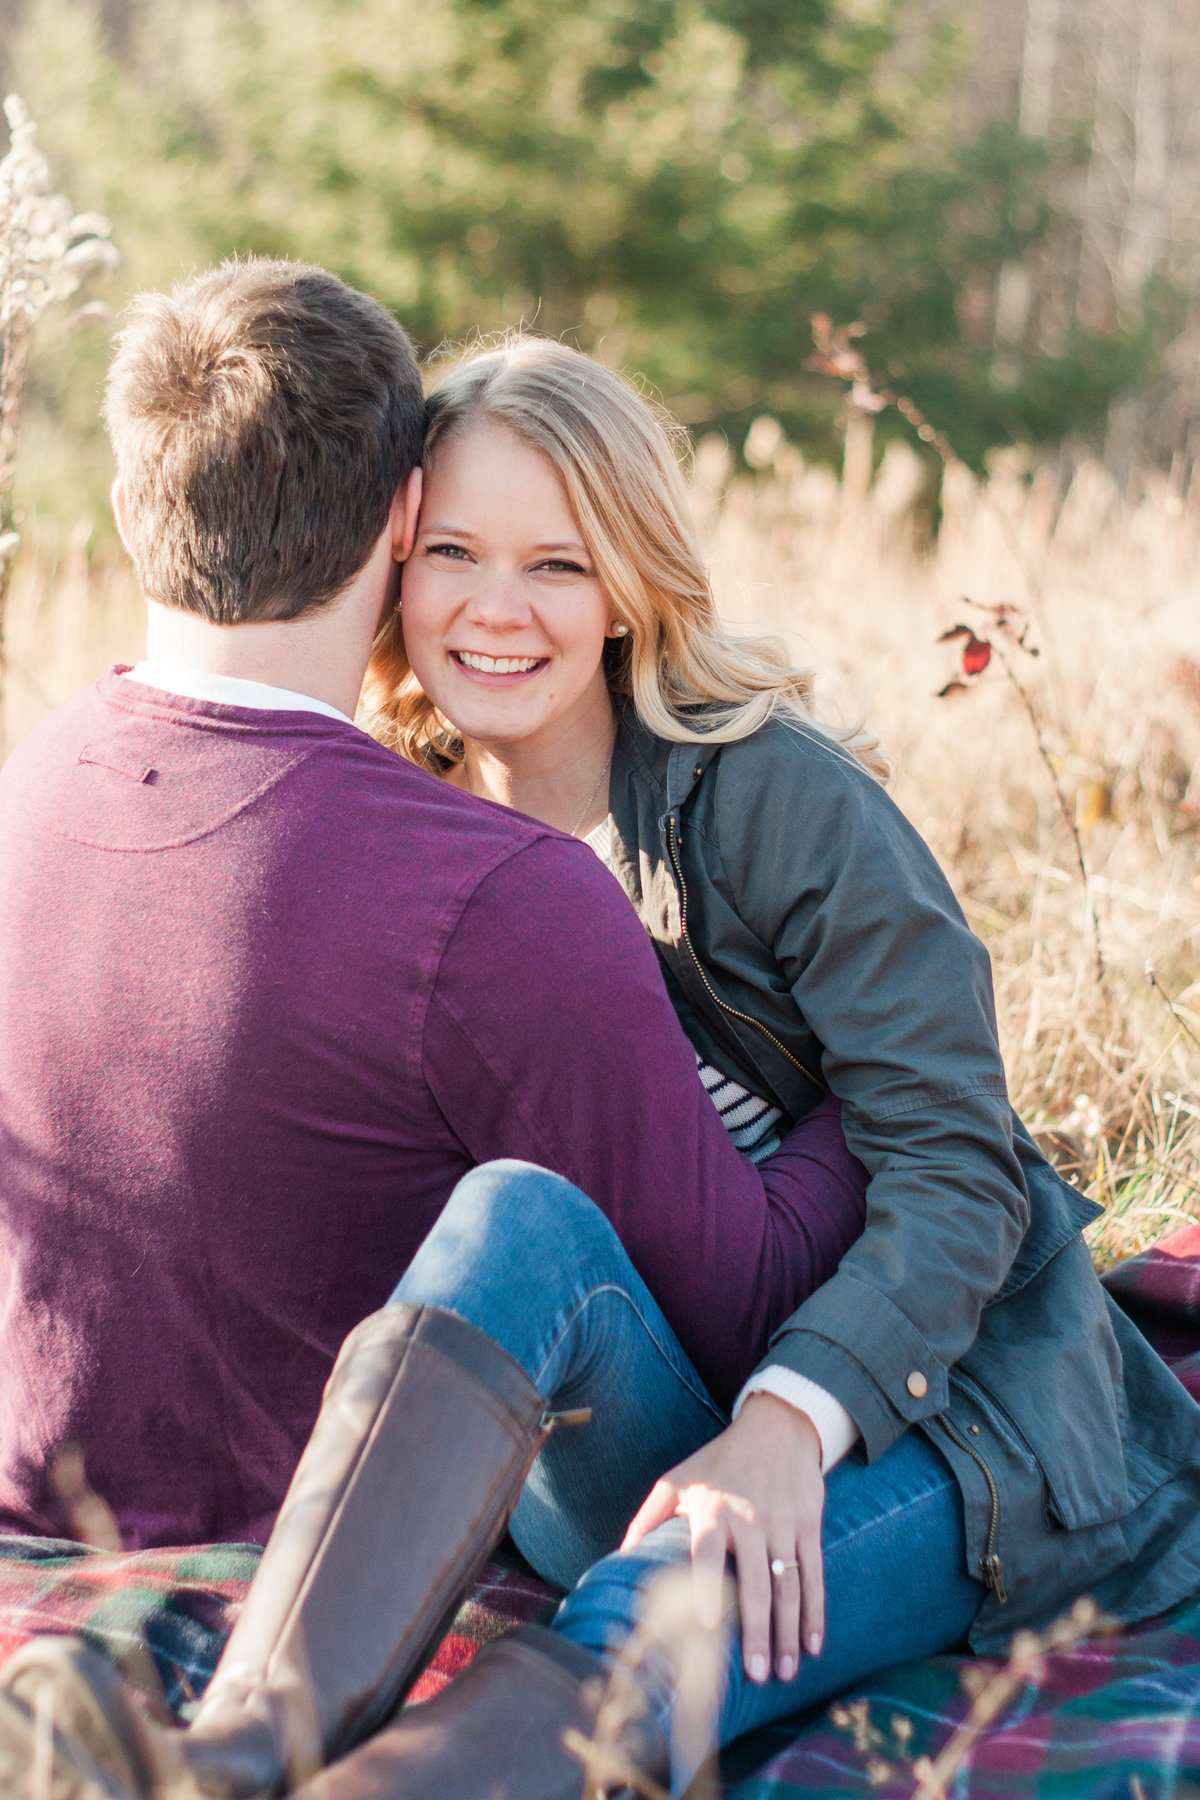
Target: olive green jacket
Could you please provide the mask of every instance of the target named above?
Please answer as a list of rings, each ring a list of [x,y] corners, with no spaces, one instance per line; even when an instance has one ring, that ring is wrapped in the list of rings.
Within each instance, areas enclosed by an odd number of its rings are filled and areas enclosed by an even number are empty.
[[[1200,1588],[1200,1410],[1097,1282],[1080,1230],[1101,1211],[1056,1175],[1012,1113],[997,1041],[988,953],[974,936],[928,848],[881,787],[822,735],[777,722],[729,746],[672,745],[645,732],[624,709],[611,772],[612,864],[654,943],[681,1020],[700,1053],[795,1120],[829,1087],[842,1099],[846,1141],[869,1171],[867,1227],[834,1276],[776,1331],[767,1360],[807,1374],[842,1401],[860,1428],[866,1458],[879,1458],[907,1427],[919,1426],[951,1462],[964,1494],[970,1567],[987,1589],[971,1642],[993,1651],[1018,1627],[1045,1623],[1085,1590],[1126,1621],[1153,1615]]]

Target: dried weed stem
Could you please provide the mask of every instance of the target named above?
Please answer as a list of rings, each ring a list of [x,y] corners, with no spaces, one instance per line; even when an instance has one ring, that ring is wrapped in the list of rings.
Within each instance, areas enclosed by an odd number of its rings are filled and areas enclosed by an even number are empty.
[[[51,306],[70,297],[94,270],[114,271],[118,254],[109,240],[110,222],[96,214],[76,214],[64,196],[52,194],[49,166],[36,145],[36,128],[20,98],[11,94],[2,106],[10,133],[10,149],[0,163],[0,757],[4,756],[6,679],[5,624],[11,572],[19,542],[13,510],[13,491],[29,333],[38,318]]]

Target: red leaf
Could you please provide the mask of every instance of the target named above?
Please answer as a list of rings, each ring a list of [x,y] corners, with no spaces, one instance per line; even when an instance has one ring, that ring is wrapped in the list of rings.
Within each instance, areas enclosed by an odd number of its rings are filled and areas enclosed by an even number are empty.
[[[978,638],[971,634],[964,648],[962,660],[964,671],[969,675],[977,675],[983,672],[990,662],[992,654],[992,645],[986,640]]]

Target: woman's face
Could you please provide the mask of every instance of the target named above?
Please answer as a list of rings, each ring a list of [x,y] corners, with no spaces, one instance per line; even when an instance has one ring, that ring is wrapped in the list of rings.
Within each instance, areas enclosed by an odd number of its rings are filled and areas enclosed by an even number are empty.
[[[404,645],[411,667],[428,696],[464,737],[485,743],[508,744],[537,737],[567,745],[573,726],[594,717],[596,708],[610,705],[601,657],[612,614],[609,601],[570,509],[563,486],[549,461],[501,426],[484,423],[452,435],[439,446],[427,477],[415,547],[403,571],[401,592]]]

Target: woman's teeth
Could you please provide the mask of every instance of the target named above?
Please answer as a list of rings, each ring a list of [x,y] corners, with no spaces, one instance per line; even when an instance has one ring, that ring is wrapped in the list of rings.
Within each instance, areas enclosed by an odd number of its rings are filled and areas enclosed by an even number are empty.
[[[498,674],[522,673],[530,671],[538,666],[545,658],[516,657],[500,658],[462,651],[453,653],[455,657],[462,665],[479,672]]]

